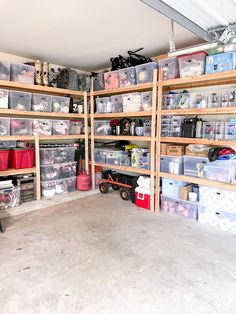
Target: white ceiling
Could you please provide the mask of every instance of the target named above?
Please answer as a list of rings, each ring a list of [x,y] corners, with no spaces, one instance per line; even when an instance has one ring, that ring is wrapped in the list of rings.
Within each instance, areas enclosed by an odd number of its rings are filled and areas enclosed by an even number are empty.
[[[138,0],[52,0],[48,1],[24,0],[1,0],[2,12],[0,22],[0,51],[35,59],[36,58],[47,60],[52,63],[60,64],[86,70],[93,70],[108,66],[110,57],[120,54],[125,55],[125,51],[145,47],[144,54],[152,56],[168,52],[168,19]],[[190,45],[198,43],[203,41],[190,32],[175,24],[175,36],[177,49]]]

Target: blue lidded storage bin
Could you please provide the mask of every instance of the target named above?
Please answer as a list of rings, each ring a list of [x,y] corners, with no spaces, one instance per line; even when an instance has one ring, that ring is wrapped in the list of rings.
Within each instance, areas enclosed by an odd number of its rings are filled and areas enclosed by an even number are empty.
[[[179,187],[182,186],[187,186],[188,184],[188,183],[181,181],[170,179],[162,178],[162,195],[173,198],[177,198],[178,200],[179,194]]]
[[[236,66],[236,56],[235,52],[231,51],[232,52],[226,52],[213,55],[207,56],[206,61],[206,66],[205,73],[207,74],[220,72],[234,70]]]

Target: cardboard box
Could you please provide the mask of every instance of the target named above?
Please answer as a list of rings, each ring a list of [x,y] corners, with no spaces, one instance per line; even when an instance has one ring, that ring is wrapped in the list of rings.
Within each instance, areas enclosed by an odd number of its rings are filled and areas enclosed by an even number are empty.
[[[188,200],[189,191],[190,192],[192,192],[193,188],[193,184],[190,184],[186,186],[180,186],[179,189],[179,199],[184,200]]]
[[[165,143],[161,143],[160,148],[160,154],[163,155],[167,155],[167,148],[170,144]]]
[[[185,155],[190,156],[206,157],[208,157],[208,150],[203,152],[194,152],[189,149],[188,146],[187,146],[185,150]]]
[[[183,156],[185,153],[185,146],[181,145],[169,145],[167,148],[167,155],[178,156]]]

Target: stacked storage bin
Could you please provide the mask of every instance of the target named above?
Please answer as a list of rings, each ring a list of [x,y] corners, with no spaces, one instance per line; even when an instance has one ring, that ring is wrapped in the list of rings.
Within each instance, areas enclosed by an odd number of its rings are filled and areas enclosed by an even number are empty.
[[[76,190],[76,162],[74,162],[75,156],[75,147],[69,144],[67,145],[58,145],[41,145],[40,150],[41,172],[41,182],[42,196],[48,197],[53,196],[57,194],[62,194]]]

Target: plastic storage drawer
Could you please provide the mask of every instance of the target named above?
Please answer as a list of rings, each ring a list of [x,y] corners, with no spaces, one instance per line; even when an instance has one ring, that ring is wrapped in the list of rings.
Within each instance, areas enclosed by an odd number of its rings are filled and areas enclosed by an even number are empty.
[[[9,81],[10,79],[10,63],[6,61],[0,61],[0,80],[4,80]]]
[[[115,89],[119,87],[119,75],[118,71],[112,71],[104,73],[104,79],[105,85],[105,89]]]
[[[8,90],[0,89],[0,109],[8,109]]]
[[[10,118],[8,118],[0,117],[0,136],[6,136],[10,135]]]
[[[53,112],[57,112],[68,113],[69,111],[70,99],[69,97],[53,96],[52,97],[52,110]]]
[[[95,135],[111,135],[112,133],[112,129],[110,125],[109,121],[105,120],[98,120],[94,121],[94,129]]]
[[[137,84],[141,84],[151,82],[153,81],[153,71],[154,69],[158,69],[158,63],[154,62],[149,62],[151,63],[147,63],[139,65],[138,65],[134,68],[136,68],[136,76]]]
[[[32,120],[30,119],[15,118],[11,118],[10,121],[10,123],[11,135],[15,135],[19,136],[24,135],[32,135]]]
[[[67,120],[53,120],[52,125],[52,134],[55,135],[68,135],[69,133],[69,121]]]
[[[159,67],[163,69],[163,79],[165,80],[178,78],[179,76],[179,70],[178,59],[176,58],[167,58],[169,59],[164,59],[159,61]]]
[[[207,56],[206,61],[206,69],[205,73],[209,74],[210,73],[214,73],[226,71],[234,70],[236,65],[236,63],[235,56],[236,56],[235,52],[231,51],[227,52],[225,52],[209,56]]]
[[[45,181],[50,180],[54,180],[67,178],[76,176],[76,162],[70,162],[66,163],[57,164],[49,165],[42,165],[41,168],[41,180]]]
[[[181,181],[164,178],[162,178],[162,195],[169,197],[176,198],[178,199],[179,195],[179,190],[180,186],[187,186],[188,184],[188,183]]]
[[[194,53],[185,55],[178,57],[179,69],[180,73],[180,77],[186,77],[199,75],[204,74],[205,69],[206,53],[204,52],[197,52],[199,53]]]
[[[53,134],[52,133],[52,120],[42,119],[33,119],[32,122],[32,134],[35,135],[45,135],[45,136]]]
[[[142,111],[151,111],[152,107],[152,92],[143,92],[142,94],[141,92],[142,100]]]
[[[104,81],[104,75],[103,73],[99,73],[94,77],[93,78],[93,90],[95,91],[104,90],[105,86]]]
[[[112,113],[123,112],[123,104],[122,95],[117,95],[115,96],[111,96],[111,111]]]
[[[228,140],[232,140],[236,139],[236,122],[225,122],[225,139]]]
[[[164,94],[162,98],[162,109],[170,110],[171,109],[177,109],[178,107],[179,98],[179,94],[175,93],[171,93],[169,94]]]
[[[52,110],[52,96],[43,94],[33,94],[32,97],[32,109],[33,111],[46,112],[51,112]]]
[[[9,189],[0,190],[0,210],[3,210],[8,208],[12,208],[20,205],[20,188],[16,187],[13,188]]]
[[[183,158],[182,156],[176,157],[178,156],[172,156],[162,155],[160,158],[160,171],[162,172],[176,174],[183,174]]]
[[[73,177],[64,179],[59,180],[43,181],[41,181],[42,196],[45,197],[51,197],[58,194],[64,194],[70,192],[72,192],[76,190],[76,177]]]
[[[221,93],[221,106],[224,107],[235,107],[236,102],[235,95],[235,89],[223,89]]]
[[[221,105],[221,90],[215,90],[208,92],[208,106],[209,108],[213,108],[220,107]]]
[[[177,214],[186,218],[193,219],[197,219],[198,208],[198,204],[193,202],[180,200],[162,195],[161,200],[161,210],[165,212],[173,213]]]
[[[19,110],[26,111],[30,111],[31,109],[31,95],[33,94],[29,93],[16,91],[10,91],[9,96],[9,108]]]
[[[35,70],[34,66],[30,66],[25,64],[13,63],[11,63],[10,68],[10,75],[11,81],[15,81],[17,82],[30,84],[34,84],[34,78]]]
[[[184,156],[184,175],[204,178],[205,176],[207,166],[208,162],[209,161],[207,157],[188,156],[187,156]]]
[[[207,164],[206,171],[206,177],[207,179],[217,181],[229,183],[235,183],[236,167],[236,160],[215,160],[217,161],[210,162]]]
[[[52,165],[56,163],[60,163],[73,162],[75,158],[75,148],[73,147],[64,147],[52,148],[48,147],[50,148],[40,148],[40,159],[41,165]]]
[[[106,163],[106,157],[107,149],[98,148],[94,148],[94,159],[95,163]]]
[[[18,148],[16,149],[12,149],[10,152],[10,167],[14,169],[33,168],[35,161],[35,152],[34,148],[32,149],[24,149]]]
[[[127,93],[129,94],[124,94],[122,95],[123,105],[123,112],[138,112],[142,110],[142,98],[141,93]]]
[[[111,113],[112,111],[111,98],[109,97],[103,97],[99,98],[96,98],[96,110],[97,108],[96,112],[99,113]]]
[[[119,86],[122,87],[131,85],[135,85],[136,83],[136,72],[135,67],[128,67],[130,68],[126,68],[118,70],[119,74]]]

